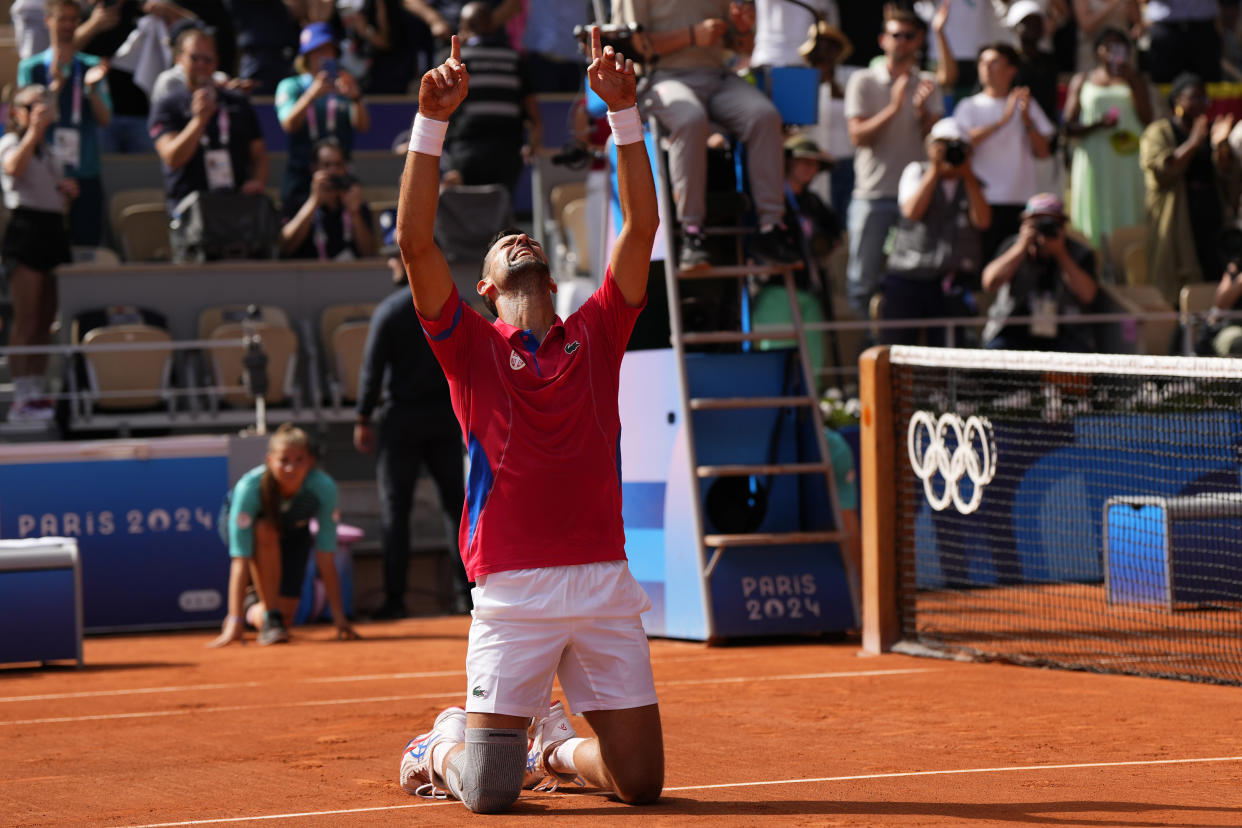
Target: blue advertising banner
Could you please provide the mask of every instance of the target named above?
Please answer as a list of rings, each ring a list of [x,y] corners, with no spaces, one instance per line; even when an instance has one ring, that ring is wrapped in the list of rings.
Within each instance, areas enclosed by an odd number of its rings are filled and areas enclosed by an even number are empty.
[[[0,537],[9,539],[56,536],[77,538],[81,557],[85,629],[89,631],[206,625],[220,621],[226,612],[227,556],[215,523],[228,485],[227,443],[221,439],[218,446],[198,446],[197,453],[182,445],[170,453],[153,440],[129,457],[105,456],[91,459],[89,448],[79,449],[80,460],[63,448],[47,459],[22,462],[0,453]]]

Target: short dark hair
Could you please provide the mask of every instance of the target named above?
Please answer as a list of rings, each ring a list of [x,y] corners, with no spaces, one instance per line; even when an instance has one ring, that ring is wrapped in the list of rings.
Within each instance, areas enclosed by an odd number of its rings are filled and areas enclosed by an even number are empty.
[[[201,20],[192,21],[186,21],[173,29],[173,50],[174,56],[180,55],[185,42],[189,37],[200,35],[209,38],[216,46],[216,29],[203,24]]]
[[[923,31],[926,31],[926,23],[913,11],[909,9],[889,6],[884,10],[884,23],[893,22],[897,22],[913,26]]]
[[[1130,47],[1131,41],[1127,34],[1119,28],[1111,26],[1106,26],[1097,33],[1092,42],[1093,51],[1098,49],[1100,46],[1109,41],[1121,41]]]
[[[320,152],[326,148],[334,149],[341,154],[343,159],[346,155],[342,144],[336,136],[330,135],[317,140],[313,145],[310,158],[313,165],[318,165]]]
[[[988,51],[993,51],[1005,58],[1010,65],[1016,68],[1020,66],[1021,62],[1020,55],[1014,47],[1006,43],[997,42],[983,45],[978,51],[977,58],[981,58],[984,53]]]
[[[509,236],[521,234],[525,231],[514,227],[506,227],[496,232],[489,241],[480,268],[480,280],[486,277],[486,270],[488,257],[496,244],[502,239]],[[498,310],[495,304],[490,297],[483,295],[481,298],[486,308],[491,312],[493,316],[499,317]]]

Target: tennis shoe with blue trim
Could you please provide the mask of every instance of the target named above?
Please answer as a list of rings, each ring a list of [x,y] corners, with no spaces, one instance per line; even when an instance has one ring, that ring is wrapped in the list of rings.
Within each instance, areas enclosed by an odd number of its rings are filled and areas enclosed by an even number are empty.
[[[466,713],[461,707],[450,707],[441,712],[437,717],[431,730],[412,739],[403,750],[399,777],[401,789],[410,794],[432,799],[447,799],[451,796],[444,781],[433,770],[431,764],[432,747],[443,740],[455,745],[465,741]]]
[[[552,704],[546,717],[536,719],[531,728],[524,787],[538,791],[551,792],[557,790],[561,783],[568,783],[583,787],[585,782],[580,775],[559,773],[552,769],[547,760],[553,750],[566,740],[578,736],[560,700]]]

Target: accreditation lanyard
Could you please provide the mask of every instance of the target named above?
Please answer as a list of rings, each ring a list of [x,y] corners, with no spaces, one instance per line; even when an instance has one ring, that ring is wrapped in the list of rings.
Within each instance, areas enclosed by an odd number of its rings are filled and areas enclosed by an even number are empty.
[[[327,130],[329,134],[334,134],[337,130],[338,100],[335,95],[329,94],[326,104],[326,116]],[[306,112],[307,126],[312,144],[319,140],[319,128],[315,102],[312,101]]]
[[[227,149],[229,144],[230,120],[227,108],[222,100],[217,98],[217,107],[216,118],[219,140],[222,148]],[[205,147],[209,146],[209,139],[205,130],[200,139],[201,144]]]
[[[324,207],[318,207],[315,213],[314,242],[316,247],[319,260],[324,261],[328,260],[327,247],[327,234],[323,223]],[[342,235],[344,247],[349,247],[353,240],[352,214],[342,205],[341,219],[342,227]]]
[[[73,70],[72,103],[71,110],[71,122],[74,127],[80,127],[82,120],[83,88],[84,82],[84,70],[82,62],[75,58],[72,60]],[[52,54],[50,50],[45,59],[46,73],[49,85],[54,77]]]

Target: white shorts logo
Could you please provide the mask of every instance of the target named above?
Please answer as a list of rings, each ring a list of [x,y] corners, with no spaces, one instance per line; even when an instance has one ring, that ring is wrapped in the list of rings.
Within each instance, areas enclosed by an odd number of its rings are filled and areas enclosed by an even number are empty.
[[[918,411],[911,418],[908,429],[908,447],[911,464],[915,473],[922,481],[928,503],[937,511],[945,510],[951,502],[961,514],[974,513],[981,501],[984,487],[992,481],[996,470],[997,454],[991,423],[987,418],[971,416],[964,420],[956,414],[945,413],[937,421],[930,412]],[[963,498],[958,484],[967,476],[972,485],[969,500]],[[938,476],[944,479],[944,491],[937,496],[933,480]],[[945,441],[951,432],[954,444],[951,450]]]

